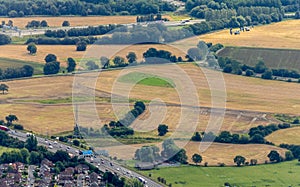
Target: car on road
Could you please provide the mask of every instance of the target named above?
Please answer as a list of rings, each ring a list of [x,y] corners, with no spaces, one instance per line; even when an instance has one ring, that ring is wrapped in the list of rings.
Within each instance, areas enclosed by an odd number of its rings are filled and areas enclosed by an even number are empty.
[[[53,146],[51,145],[48,147],[51,149],[53,149]]]

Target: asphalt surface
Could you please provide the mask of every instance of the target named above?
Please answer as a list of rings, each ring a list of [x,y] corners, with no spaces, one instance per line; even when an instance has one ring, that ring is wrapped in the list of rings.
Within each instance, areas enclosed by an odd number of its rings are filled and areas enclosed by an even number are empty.
[[[152,187],[161,187],[163,186],[154,181],[135,172],[126,168],[119,164],[103,156],[97,156],[93,155],[95,156],[85,158],[88,162],[99,168],[102,172],[108,171],[112,172],[116,174],[121,177],[132,178],[136,178],[141,177],[146,181],[145,186]],[[38,143],[38,145],[42,145],[48,148],[48,150],[52,152],[56,152],[58,150],[62,150],[66,151],[71,154],[79,156],[79,149],[72,147],[69,145],[64,144],[58,141],[47,139],[36,136]],[[7,132],[11,136],[17,138],[22,141],[26,141],[27,137],[28,137],[26,133],[21,132],[19,131],[11,130]],[[33,168],[29,167],[29,171],[30,177],[27,179],[30,180],[30,184],[35,181],[31,175],[33,175],[32,172]]]

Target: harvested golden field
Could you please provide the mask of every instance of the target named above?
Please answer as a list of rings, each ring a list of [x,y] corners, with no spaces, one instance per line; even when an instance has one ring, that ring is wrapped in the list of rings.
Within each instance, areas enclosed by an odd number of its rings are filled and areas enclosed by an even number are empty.
[[[27,50],[27,45],[10,45],[0,46],[0,56],[6,58],[17,59],[21,60],[37,62],[41,63],[45,63],[44,59],[46,55],[50,53],[54,54],[58,57],[58,61],[60,61],[62,66],[66,66],[66,62],[67,58],[71,57],[79,61],[83,58],[87,58],[100,59],[101,56],[112,57],[118,55],[126,59],[126,55],[130,52],[135,52],[138,58],[138,60],[142,60],[142,56],[144,52],[146,52],[149,48],[153,47],[159,50],[166,50],[170,51],[177,56],[185,57],[186,53],[180,50],[167,45],[158,45],[148,44],[146,45],[133,45],[129,46],[123,45],[98,45],[88,46],[87,51],[76,51],[76,46],[70,45],[37,45],[37,55],[30,55]],[[95,63],[99,63],[99,61]]]
[[[286,150],[284,149],[273,146],[258,144],[252,145],[254,144],[247,144],[243,145],[239,144],[228,144],[214,143],[209,146],[204,152],[199,150],[200,142],[187,142],[189,143],[179,141],[175,141],[176,144],[181,147],[184,146],[184,149],[186,149],[189,163],[193,163],[191,159],[192,155],[196,153],[200,154],[202,156],[203,160],[201,164],[202,166],[206,161],[210,167],[211,166],[218,165],[219,163],[223,163],[227,165],[234,165],[233,159],[237,155],[241,155],[245,157],[248,162],[252,159],[257,159],[258,163],[263,163],[269,160],[267,156],[271,150],[275,150],[279,152],[281,156],[285,157],[284,156]],[[105,148],[113,158],[115,155],[118,159],[133,159],[135,151],[143,146],[148,145],[155,145],[162,149],[161,143],[159,144],[138,144],[126,146],[125,145],[105,147]]]
[[[229,29],[224,30],[208,34],[202,35],[197,37],[197,39],[204,40],[205,42],[220,43],[227,46],[243,46],[250,47],[273,48],[279,48],[296,49],[300,49],[300,35],[299,30],[300,24],[300,20],[290,20],[281,22],[267,25],[260,26],[256,26],[249,32],[243,32],[239,35],[230,35]],[[177,42],[185,45],[190,44],[196,45],[198,41],[194,38],[190,38],[192,39],[187,39],[184,41]]]
[[[265,138],[267,139],[267,140],[272,142],[277,145],[279,145],[283,143],[288,144],[293,144],[300,145],[300,135],[299,137],[300,131],[300,127],[293,127],[295,128],[291,128],[275,131],[277,132],[274,132]]]
[[[223,76],[227,94],[226,105],[227,110],[224,122],[220,121],[220,115],[212,115],[212,120],[222,124],[221,129],[236,132],[243,132],[253,126],[260,124],[272,123],[272,117],[267,113],[284,113],[298,115],[300,110],[300,91],[299,85],[295,83],[291,83],[275,81],[270,81],[227,74],[220,74]],[[10,88],[8,94],[0,95],[2,111],[6,111],[0,117],[2,119],[9,113],[13,113],[20,117],[20,121],[26,128],[35,130],[30,126],[37,126],[41,124],[41,121],[37,119],[32,119],[31,115],[39,116],[40,113],[45,116],[48,112],[56,115],[52,116],[61,119],[59,123],[71,131],[73,120],[71,108],[63,110],[61,107],[66,107],[63,102],[51,104],[33,103],[39,105],[31,105],[17,100],[42,100],[57,99],[71,98],[72,94],[72,87],[74,76],[58,76],[53,77],[38,78],[5,82]],[[178,129],[178,122],[181,116],[180,105],[182,102],[177,93],[184,91],[177,88],[170,88],[149,86],[137,84],[129,91],[129,98],[144,100],[148,101],[159,98],[168,104],[167,111],[157,123],[167,123],[172,130],[189,130],[187,129]],[[215,78],[217,82],[222,80],[218,79],[212,75],[213,71],[205,69],[203,71],[193,64],[181,64],[178,67],[185,72],[191,79],[197,91],[200,103],[192,100],[192,106],[182,106],[183,111],[198,106],[207,107],[211,107],[211,98],[205,74]],[[113,86],[116,86],[117,82],[114,82],[117,78],[124,70],[103,71],[97,80],[95,93],[97,97],[110,97],[110,93],[117,94],[116,90],[112,90]],[[127,70],[140,72],[138,71],[144,70],[157,73],[162,72],[171,77],[178,74],[179,72],[174,72],[173,65],[160,65],[156,66],[148,66],[132,68]],[[99,114],[105,114],[101,123],[96,125],[102,125],[115,117],[111,109],[111,104],[104,102],[100,102],[97,106]],[[209,110],[202,108],[199,118],[196,129],[202,132],[205,128],[209,117]],[[90,78],[95,73],[87,73],[80,83],[90,85],[86,88],[92,88],[93,82]],[[53,118],[48,118],[44,117],[43,124],[56,125]],[[191,123],[195,122],[193,118],[188,115],[183,119],[184,123]],[[154,117],[146,113],[141,118],[150,120]],[[222,94],[214,100],[222,102]],[[128,94],[122,91],[119,95],[125,96]],[[181,79],[184,74],[180,75],[175,79]],[[24,116],[24,111],[32,113]],[[57,131],[63,131],[66,129],[62,128]],[[124,83],[123,86],[130,86]]]
[[[19,119],[18,123],[22,124],[26,130],[32,131],[36,133],[52,135],[68,131],[72,131],[74,126],[74,119],[73,108],[72,104],[56,104],[46,105],[34,103],[12,103],[8,104],[0,104],[0,111],[6,111],[1,113],[0,119],[4,119],[7,115],[11,114],[15,114]],[[99,117],[101,120],[101,124],[105,124],[114,119],[113,113],[110,111],[112,110],[110,105],[101,104],[97,104],[97,109]],[[101,126],[94,124],[90,124],[89,127],[96,127],[100,128]],[[80,122],[86,124],[85,121],[87,119],[80,119]],[[84,105],[80,107],[88,107],[88,105]]]
[[[20,28],[25,28],[25,27],[29,21],[35,20],[39,21],[46,20],[48,23],[49,27],[61,27],[64,20],[65,21],[66,20],[70,22],[70,26],[85,26],[87,25],[92,26],[108,24],[125,24],[132,23],[136,22],[136,16],[90,16],[86,17],[66,16],[62,16],[60,17],[33,17],[13,18],[0,18],[1,22],[3,19],[3,21],[8,22],[8,20],[12,20],[14,24],[14,26],[16,26]]]

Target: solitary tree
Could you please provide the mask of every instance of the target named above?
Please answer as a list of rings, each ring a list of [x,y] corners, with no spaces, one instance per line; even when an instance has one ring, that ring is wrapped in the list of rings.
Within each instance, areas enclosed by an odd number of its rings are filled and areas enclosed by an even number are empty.
[[[35,44],[35,43],[32,42],[28,44],[27,49],[28,50],[30,54],[35,54],[37,52],[37,48]]]
[[[202,161],[202,156],[198,154],[195,153],[192,157],[193,162],[197,163],[196,164],[197,166],[199,162],[200,164]]]
[[[130,64],[136,61],[137,57],[135,53],[133,52],[129,52],[127,56],[126,57],[128,61]]]
[[[68,64],[67,69],[68,72],[73,72],[75,70],[76,64],[75,60],[72,58],[68,58],[67,60]]]
[[[234,163],[238,164],[236,165],[239,166],[240,166],[244,164],[246,160],[243,156],[238,155],[238,157],[237,155],[234,159]]]
[[[164,136],[168,131],[168,126],[164,124],[160,124],[158,127],[158,132],[159,136]]]
[[[62,25],[63,27],[67,27],[70,26],[70,25],[69,21],[65,20],[66,21],[63,21]]]
[[[0,89],[2,92],[3,95],[5,92],[5,91],[8,92],[9,86],[8,86],[5,84],[0,84]]]
[[[78,42],[77,42],[76,46],[76,50],[79,51],[85,51],[87,47],[87,43],[84,41],[80,41]]]
[[[8,126],[12,125],[13,120],[14,121],[18,121],[18,119],[16,115],[11,114],[5,117],[5,118],[7,122],[7,124]]]
[[[273,151],[269,151],[271,152],[267,155],[270,161],[273,162],[273,161],[280,162],[281,160],[280,154],[275,150],[271,150]]]

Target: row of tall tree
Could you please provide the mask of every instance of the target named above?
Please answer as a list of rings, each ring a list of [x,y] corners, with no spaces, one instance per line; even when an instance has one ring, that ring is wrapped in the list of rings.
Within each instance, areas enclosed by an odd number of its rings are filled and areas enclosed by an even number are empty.
[[[273,79],[273,76],[285,77],[298,79],[300,78],[300,74],[298,71],[294,70],[282,69],[277,69],[271,68],[273,69],[268,68],[262,60],[259,60],[255,66],[250,66],[242,63],[236,60],[226,57],[218,57],[218,61],[219,67],[223,69],[223,72],[228,73],[236,74],[239,75],[243,75],[243,71],[246,76],[253,76],[256,74],[261,74],[261,78],[266,79]]]
[[[175,6],[163,1],[155,0],[142,0],[138,1],[132,0],[121,0],[99,1],[95,1],[61,0],[55,0],[51,1],[43,0],[36,1],[34,0],[18,1],[4,0],[0,0],[0,16],[20,17],[32,15],[50,15],[54,16],[63,15],[80,15],[84,16],[91,15],[113,15],[118,14],[125,15],[132,14],[130,15],[143,14],[156,14],[162,11],[175,11]]]

